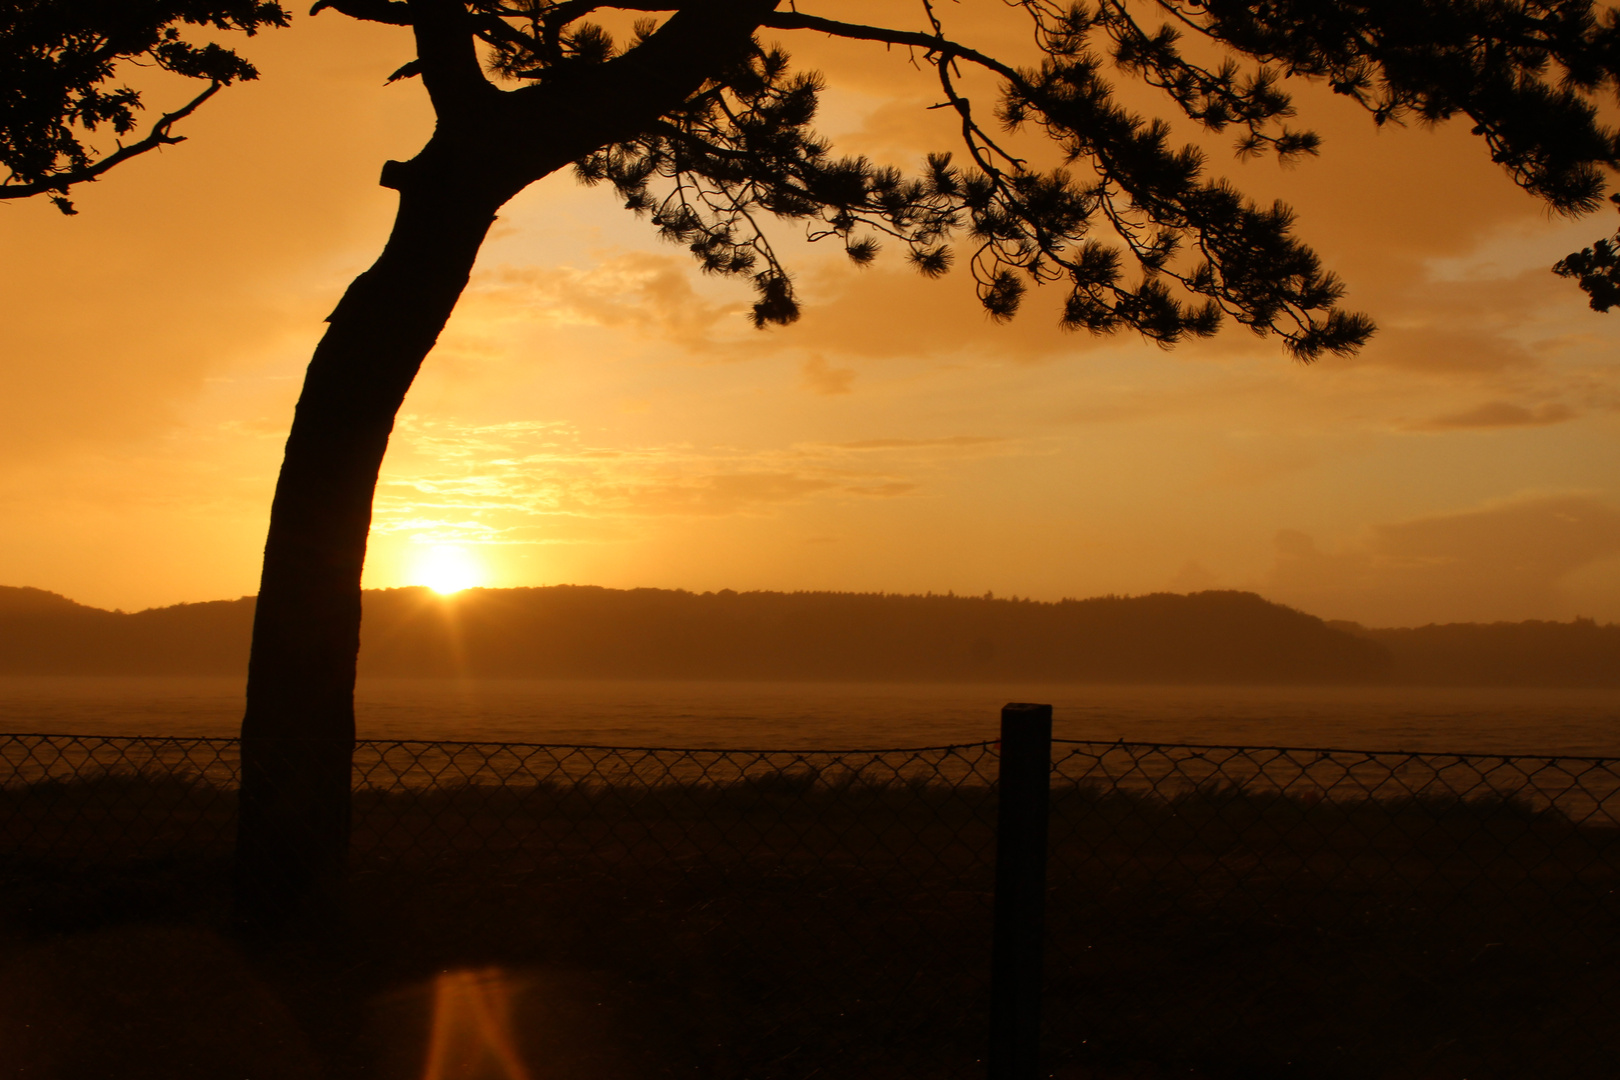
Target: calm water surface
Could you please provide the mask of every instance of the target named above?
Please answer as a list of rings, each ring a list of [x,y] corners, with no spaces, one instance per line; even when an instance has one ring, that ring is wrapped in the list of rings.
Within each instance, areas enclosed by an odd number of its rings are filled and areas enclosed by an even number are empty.
[[[998,708],[1009,700],[1051,702],[1060,738],[1380,749],[1620,756],[1620,691],[1424,688],[1176,687],[964,684],[741,683],[655,681],[425,680],[362,680],[356,697],[361,737],[689,746],[841,748],[926,745],[994,738]],[[100,678],[0,677],[0,731],[84,734],[233,735],[242,713],[242,681],[228,678]]]

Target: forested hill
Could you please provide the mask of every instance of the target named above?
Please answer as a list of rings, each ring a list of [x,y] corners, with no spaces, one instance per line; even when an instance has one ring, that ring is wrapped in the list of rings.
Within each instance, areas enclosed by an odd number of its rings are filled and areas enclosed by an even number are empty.
[[[1600,625],[1589,619],[1577,619],[1567,623],[1544,621],[1484,624],[1443,624],[1401,629],[1367,629],[1336,623],[1330,623],[1385,646],[1391,656],[1390,682],[1450,685],[1620,686],[1620,625]]]
[[[1211,593],[1050,603],[982,598],[832,593],[714,593],[564,587],[475,593],[453,604],[403,590],[368,596],[363,667],[371,671],[454,670],[461,661],[475,674],[862,680],[1004,680],[1159,682],[1345,681],[1369,678],[1386,663],[1381,647],[1248,593]]]
[[[1112,597],[1054,603],[974,597],[828,593],[696,593],[668,590],[558,586],[527,589],[475,589],[444,598],[419,587],[366,592],[361,674],[379,676],[567,677],[742,679],[1239,683],[1417,683],[1620,686],[1620,628],[1582,621],[1376,630],[1333,624],[1240,591]],[[253,608],[252,598],[122,613],[90,608],[38,589],[0,588],[0,674],[243,674]]]

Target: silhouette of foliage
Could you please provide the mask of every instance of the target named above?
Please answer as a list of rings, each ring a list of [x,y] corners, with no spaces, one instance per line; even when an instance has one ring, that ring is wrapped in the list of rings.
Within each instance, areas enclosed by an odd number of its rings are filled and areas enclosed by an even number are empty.
[[[1368,109],[1379,125],[1412,116],[1431,125],[1464,114],[1485,139],[1493,161],[1503,165],[1516,183],[1566,215],[1589,212],[1600,207],[1605,186],[1603,169],[1615,167],[1620,148],[1615,131],[1599,123],[1598,93],[1614,89],[1620,50],[1620,15],[1611,6],[1599,13],[1588,0],[1473,0],[1411,3],[1406,0],[1269,0],[1263,4],[1162,0],[1160,5],[1183,24],[1292,74],[1327,80],[1332,89]],[[1553,272],[1577,281],[1595,311],[1606,312],[1620,301],[1620,261],[1616,255],[1620,234],[1559,260]]]
[[[961,117],[961,150],[933,154],[916,177],[860,157],[837,156],[812,127],[824,82],[815,73],[791,73],[786,51],[756,43],[750,55],[717,71],[676,109],[577,160],[576,173],[588,183],[608,182],[665,237],[689,247],[705,271],[751,279],[756,325],[792,323],[800,311],[793,280],[769,242],[764,219],[805,222],[811,239],[836,239],[856,264],[871,263],[885,240],[901,244],[914,267],[932,277],[949,271],[963,242],[983,307],[998,321],[1015,315],[1030,283],[1064,283],[1063,325],[1102,333],[1130,328],[1164,345],[1213,332],[1226,315],[1260,333],[1278,333],[1297,358],[1355,350],[1373,331],[1369,319],[1336,307],[1344,287],[1295,236],[1286,206],[1260,207],[1208,172],[1204,154],[1173,142],[1166,119],[1135,114],[1116,102],[1108,65],[1162,90],[1183,116],[1214,132],[1237,129],[1236,153],[1292,159],[1317,152],[1317,135],[1294,127],[1285,76],[1323,81],[1385,123],[1466,116],[1513,180],[1563,213],[1592,211],[1620,154],[1615,133],[1599,121],[1595,95],[1612,86],[1620,42],[1618,17],[1586,0],[1267,0],[1160,0],[1151,6],[1104,0],[1091,5],[1019,0],[1044,59],[1034,68],[1015,67],[951,38],[934,4],[922,2],[926,31],[857,24],[788,11],[762,13],[761,29],[811,31],[905,48],[939,80],[940,105]],[[17,0],[0,17],[0,159],[10,171],[3,197],[45,194],[68,213],[67,189],[138,153],[179,140],[169,129],[222,86],[258,73],[231,49],[184,40],[180,24],[249,32],[288,21],[280,4],[255,0],[179,0],[118,4]],[[477,41],[486,70],[499,80],[544,84],[637,50],[659,34],[659,22],[645,18],[624,45],[588,17],[603,10],[678,10],[690,4],[575,0],[319,0],[312,9]],[[119,136],[135,131],[140,94],[111,82],[119,61],[145,62],[210,84],[194,101],[152,123],[142,139],[98,156],[82,137],[108,125]],[[1617,299],[1611,240],[1559,262],[1604,311]],[[1036,169],[1006,145],[1008,132],[1036,126],[1064,152],[1062,168]],[[992,73],[1002,85],[991,126],[964,85],[964,67]],[[1182,47],[1189,35],[1228,53],[1216,67],[1199,63]],[[389,77],[412,78],[456,48],[443,42]]]
[[[1579,286],[1588,296],[1590,307],[1595,311],[1606,312],[1620,302],[1620,232],[1613,237],[1596,241],[1592,246],[1571,254],[1554,265],[1554,272],[1563,277],[1576,279]],[[1620,205],[1620,198],[1610,197]]]
[[[1227,314],[1260,333],[1277,333],[1300,359],[1354,350],[1372,333],[1370,320],[1335,307],[1344,287],[1292,233],[1293,216],[1284,206],[1258,207],[1224,181],[1208,177],[1201,152],[1171,143],[1168,123],[1135,115],[1116,103],[1092,40],[1101,34],[1118,64],[1165,88],[1189,116],[1211,129],[1240,124],[1245,155],[1272,152],[1285,160],[1315,151],[1316,137],[1280,123],[1293,112],[1274,72],[1205,71],[1179,57],[1163,35],[1149,36],[1120,5],[1062,11],[1025,4],[1044,59],[1039,69],[1022,70],[951,39],[928,5],[931,32],[898,31],[787,12],[766,14],[762,29],[813,31],[907,48],[938,79],[941,104],[961,117],[962,150],[931,154],[917,177],[857,156],[837,156],[812,127],[824,81],[816,74],[793,74],[783,49],[756,43],[743,61],[716,72],[676,110],[575,162],[582,181],[611,183],[631,210],[647,215],[663,236],[689,247],[706,272],[750,277],[759,296],[752,312],[756,325],[790,323],[800,314],[793,281],[766,237],[765,219],[804,222],[811,240],[835,239],[859,266],[872,262],[884,240],[901,244],[918,271],[937,277],[957,262],[952,241],[964,241],[981,303],[997,321],[1014,316],[1031,282],[1067,285],[1062,325],[1101,333],[1130,328],[1163,345],[1213,333]],[[643,20],[622,49],[604,28],[579,18],[600,6],[642,6],[476,0],[466,4],[467,29],[484,47],[487,70],[497,78],[541,84],[636,51],[659,33],[657,23]],[[1024,126],[1038,127],[1064,151],[1062,167],[1040,170],[1005,146],[1007,133]],[[964,65],[990,72],[1002,85],[993,126],[984,124],[962,77]],[[318,6],[381,22],[410,21],[404,4],[323,0]],[[398,69],[396,79],[422,73],[420,62]]]
[[[1369,319],[1336,307],[1344,287],[1292,233],[1293,215],[1284,205],[1258,206],[1207,172],[1205,154],[1172,142],[1169,121],[1137,115],[1116,102],[1106,63],[1165,92],[1181,114],[1211,131],[1238,130],[1236,153],[1292,159],[1317,152],[1317,135],[1288,125],[1294,111],[1283,77],[1321,80],[1370,111],[1377,123],[1438,122],[1465,114],[1515,182],[1565,214],[1591,211],[1620,155],[1615,133],[1599,122],[1594,95],[1612,85],[1620,33],[1613,11],[1598,15],[1588,1],[1285,0],[1263,3],[1162,0],[1151,7],[1112,0],[1074,6],[1020,0],[1044,59],[1036,69],[1017,68],[951,38],[934,4],[924,1],[925,31],[847,23],[790,11],[766,14],[762,29],[810,31],[904,47],[938,78],[941,102],[962,119],[961,162],[941,151],[914,178],[861,157],[838,157],[811,128],[823,82],[815,74],[791,74],[784,50],[760,45],[653,124],[578,160],[575,171],[588,183],[608,182],[667,238],[689,247],[706,272],[749,277],[757,292],[755,324],[790,323],[800,312],[792,280],[767,239],[764,218],[806,222],[810,239],[836,238],[857,265],[871,263],[884,239],[900,243],[917,270],[936,277],[957,262],[952,241],[964,241],[981,303],[999,321],[1015,314],[1030,283],[1064,283],[1063,326],[1101,332],[1131,329],[1163,344],[1212,333],[1226,315],[1262,334],[1277,333],[1299,359],[1356,350],[1373,331]],[[658,23],[644,19],[624,46],[585,16],[601,9],[663,9],[666,5],[555,0],[466,0],[464,29],[483,46],[487,70],[500,79],[540,83],[635,50],[658,34]],[[1006,145],[1007,132],[1036,126],[1063,150],[1062,168],[1036,169]],[[411,24],[412,6],[391,0],[322,0],[316,5],[373,21]],[[1002,83],[992,128],[963,86],[965,66],[990,72]],[[1189,34],[1229,53],[1216,68],[1197,63],[1181,46]],[[1166,19],[1155,29],[1138,16],[1145,7]],[[422,72],[417,60],[394,73],[398,79]]]
[[[0,198],[19,198],[42,194],[66,214],[76,212],[66,193],[72,185],[92,180],[119,163],[160,146],[184,141],[170,129],[225,86],[259,76],[252,64],[218,43],[188,41],[183,25],[252,34],[264,26],[286,26],[289,15],[278,3],[261,0],[8,0],[0,5],[0,163],[9,173],[0,185]],[[209,86],[180,108],[161,116],[137,139],[104,152],[87,145],[85,139],[105,127],[121,138],[139,130],[137,114],[143,107],[141,93],[116,81],[124,65],[152,66],[175,75],[207,82]]]
[[[1604,168],[1614,168],[1620,156],[1616,133],[1598,122],[1597,93],[1613,87],[1620,50],[1620,15],[1608,8],[1599,15],[1587,0],[1273,0],[1264,3],[1165,0],[1161,5],[1177,22],[1295,76],[1320,80],[1369,111],[1378,125],[1413,117],[1431,125],[1463,114],[1473,122],[1473,132],[1485,139],[1493,161],[1504,166],[1515,182],[1562,212],[1588,212],[1600,206]]]

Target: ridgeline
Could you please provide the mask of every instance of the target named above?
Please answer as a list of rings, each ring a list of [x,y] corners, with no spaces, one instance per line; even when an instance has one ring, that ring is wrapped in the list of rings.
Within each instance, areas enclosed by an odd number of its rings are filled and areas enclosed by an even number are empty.
[[[1249,593],[1221,591],[1043,602],[975,597],[805,592],[695,593],[674,590],[557,586],[519,589],[473,589],[445,598],[419,587],[366,592],[360,673],[364,676],[902,681],[1027,681],[1117,683],[1370,684],[1620,686],[1620,627],[1588,621],[1461,624],[1378,630],[1327,622]],[[254,603],[253,597],[124,613],[88,607],[41,589],[0,587],[0,675],[244,675]]]

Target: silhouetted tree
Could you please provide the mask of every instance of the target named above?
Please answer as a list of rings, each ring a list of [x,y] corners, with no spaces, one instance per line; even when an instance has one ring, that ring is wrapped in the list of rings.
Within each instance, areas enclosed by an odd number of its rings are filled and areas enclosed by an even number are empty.
[[[1615,83],[1617,18],[1586,0],[1102,0],[1072,7],[1042,0],[1011,2],[1004,17],[1026,19],[1041,58],[1035,67],[1014,66],[953,37],[932,0],[884,11],[892,24],[857,24],[800,12],[776,0],[319,0],[311,10],[413,28],[417,56],[391,78],[421,78],[438,119],[433,136],[412,160],[385,164],[380,182],[400,193],[396,223],[382,255],[343,295],[306,374],[274,499],[257,610],[244,727],[238,894],[248,917],[275,924],[339,879],[346,847],[361,576],[374,488],[397,408],[465,286],[479,248],[500,206],[531,183],[567,167],[586,183],[608,183],[664,236],[689,248],[706,272],[745,278],[756,291],[755,324],[789,324],[799,315],[792,280],[763,231],[766,220],[796,222],[865,265],[890,241],[929,277],[965,260],[991,317],[1011,318],[1030,282],[1064,289],[1063,326],[1102,333],[1131,329],[1163,345],[1213,333],[1228,316],[1305,360],[1358,348],[1373,330],[1367,318],[1336,307],[1343,287],[1293,234],[1285,205],[1258,206],[1208,171],[1203,153],[1174,143],[1168,121],[1134,114],[1113,98],[1114,71],[1162,90],[1172,110],[1211,131],[1235,130],[1237,153],[1292,158],[1316,152],[1316,136],[1290,126],[1289,78],[1324,82],[1384,123],[1465,117],[1516,182],[1562,213],[1594,210],[1619,152],[1593,101]],[[835,153],[812,129],[822,82],[760,39],[797,33],[906,50],[961,126],[958,146],[929,157],[918,175]],[[11,166],[18,184],[59,195],[92,164],[59,139],[57,157]],[[1050,140],[1065,164],[1042,170],[1019,158],[1006,133],[1023,126]],[[604,9],[653,12],[622,45],[588,17]],[[270,5],[245,4],[208,17],[219,27],[275,22]],[[57,116],[98,122],[86,77]],[[994,101],[983,98],[970,69],[995,82]],[[75,7],[64,3],[21,3],[23,14]]]
[[[164,145],[184,141],[170,130],[226,85],[258,78],[254,66],[215,42],[199,44],[184,39],[182,25],[254,33],[263,26],[286,26],[288,13],[277,3],[247,0],[0,0],[0,163],[9,173],[0,185],[0,199],[44,195],[67,215],[76,212],[65,194],[73,184],[92,181],[121,162]],[[122,138],[139,130],[136,114],[142,107],[141,93],[124,85],[108,86],[124,63],[141,64],[208,83],[207,87],[175,111],[161,115],[136,139],[100,153],[85,145],[85,137],[105,128]]]

